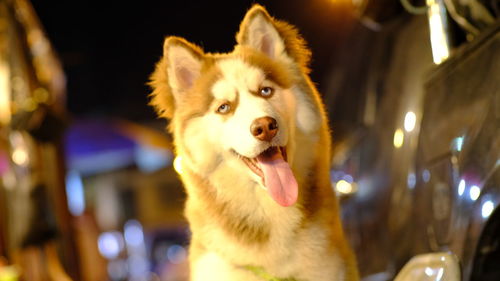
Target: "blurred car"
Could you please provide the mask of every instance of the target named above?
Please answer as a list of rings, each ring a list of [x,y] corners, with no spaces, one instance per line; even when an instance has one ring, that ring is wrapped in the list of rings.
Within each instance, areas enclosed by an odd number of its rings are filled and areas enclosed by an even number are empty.
[[[413,213],[416,223],[414,229],[417,239],[427,242],[421,248],[428,251],[447,250],[452,252],[460,258],[463,268],[464,280],[500,280],[500,213],[499,208],[500,198],[500,78],[500,23],[491,30],[463,49],[451,60],[431,73],[425,87],[425,98],[417,152],[415,193],[413,197],[415,208]]]
[[[433,63],[426,17],[400,16],[387,25],[385,30],[376,33],[361,24],[354,28],[353,37],[346,44],[346,52],[340,54],[338,70],[333,70],[326,88],[338,95],[327,96],[327,104],[333,121],[334,151],[332,173],[332,184],[340,196],[345,228],[357,253],[361,274],[364,280],[392,280],[407,261],[419,254],[443,252],[455,257],[461,269],[461,280],[500,280],[500,163],[500,24],[498,20],[470,42],[463,42],[452,50],[452,55],[438,66]],[[421,263],[422,273],[432,280],[444,280],[432,263]]]

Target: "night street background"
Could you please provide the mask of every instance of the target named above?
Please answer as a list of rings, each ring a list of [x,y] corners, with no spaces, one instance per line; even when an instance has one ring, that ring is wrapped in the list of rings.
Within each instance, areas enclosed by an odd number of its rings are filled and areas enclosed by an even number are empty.
[[[33,5],[48,35],[61,59],[67,76],[68,110],[75,116],[115,116],[138,121],[147,120],[155,118],[153,110],[147,106],[149,89],[146,84],[156,61],[161,57],[163,38],[169,35],[181,36],[199,45],[207,52],[226,52],[231,51],[235,43],[234,37],[243,16],[255,1],[203,1],[195,0],[173,1],[50,1],[35,0]],[[312,67],[312,79],[322,89],[322,82],[334,58],[335,51],[349,25],[351,16],[347,9],[337,2],[325,0],[274,0],[276,1],[257,1],[266,7],[274,17],[287,21],[296,26],[305,38],[313,52]]]

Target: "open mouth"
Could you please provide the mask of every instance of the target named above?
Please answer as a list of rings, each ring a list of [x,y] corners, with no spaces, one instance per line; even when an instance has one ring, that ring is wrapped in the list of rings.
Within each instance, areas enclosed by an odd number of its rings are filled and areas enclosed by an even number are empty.
[[[264,179],[264,174],[258,160],[260,158],[264,158],[271,159],[277,155],[275,154],[280,154],[282,158],[283,158],[286,163],[287,160],[286,147],[271,146],[260,154],[255,158],[249,158],[238,154],[238,155],[243,161],[250,169],[250,170],[263,179]]]
[[[240,155],[235,152],[249,168],[253,172],[257,175],[262,178],[262,182],[272,198],[280,205],[285,207],[293,205],[297,201],[298,193],[298,185],[289,163],[287,161],[286,147],[272,146],[261,153],[254,158],[250,158]]]

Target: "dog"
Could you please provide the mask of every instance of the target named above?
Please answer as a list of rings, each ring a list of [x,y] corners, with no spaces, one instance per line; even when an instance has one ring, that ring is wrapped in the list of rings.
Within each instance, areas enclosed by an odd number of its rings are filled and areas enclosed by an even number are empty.
[[[185,212],[192,233],[189,251],[190,280],[245,281],[276,280],[359,280],[355,258],[345,237],[339,216],[339,206],[332,188],[329,174],[331,147],[330,133],[324,107],[317,90],[310,79],[308,65],[311,54],[294,26],[275,19],[261,5],[255,5],[246,13],[236,37],[237,44],[231,53],[206,53],[199,47],[179,37],[172,36],[165,39],[162,56],[149,80],[152,90],[150,101],[160,116],[169,119],[168,129],[172,135],[177,157],[181,160],[182,172],[180,176],[187,193]]]

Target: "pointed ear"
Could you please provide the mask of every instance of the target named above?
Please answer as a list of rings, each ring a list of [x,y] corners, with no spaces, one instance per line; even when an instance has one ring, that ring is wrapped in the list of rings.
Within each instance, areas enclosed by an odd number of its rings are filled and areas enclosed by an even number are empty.
[[[240,29],[236,37],[238,44],[251,47],[264,53],[273,59],[278,57],[285,53],[285,43],[277,29],[272,18],[265,9],[265,8],[259,5],[254,5],[246,14],[240,26]]]
[[[200,75],[202,65],[204,57],[202,49],[180,37],[167,37],[164,42],[163,55],[162,59],[157,64],[155,70],[151,76],[150,86],[153,90],[150,104],[154,106],[159,115],[166,118],[172,118],[176,105],[182,97],[193,85]]]
[[[196,80],[200,75],[203,58],[203,51],[197,46],[186,41],[185,39],[177,37],[168,37],[164,43],[164,57],[167,61],[167,72],[169,79],[169,84],[172,89],[174,96],[182,93],[190,89]]]

